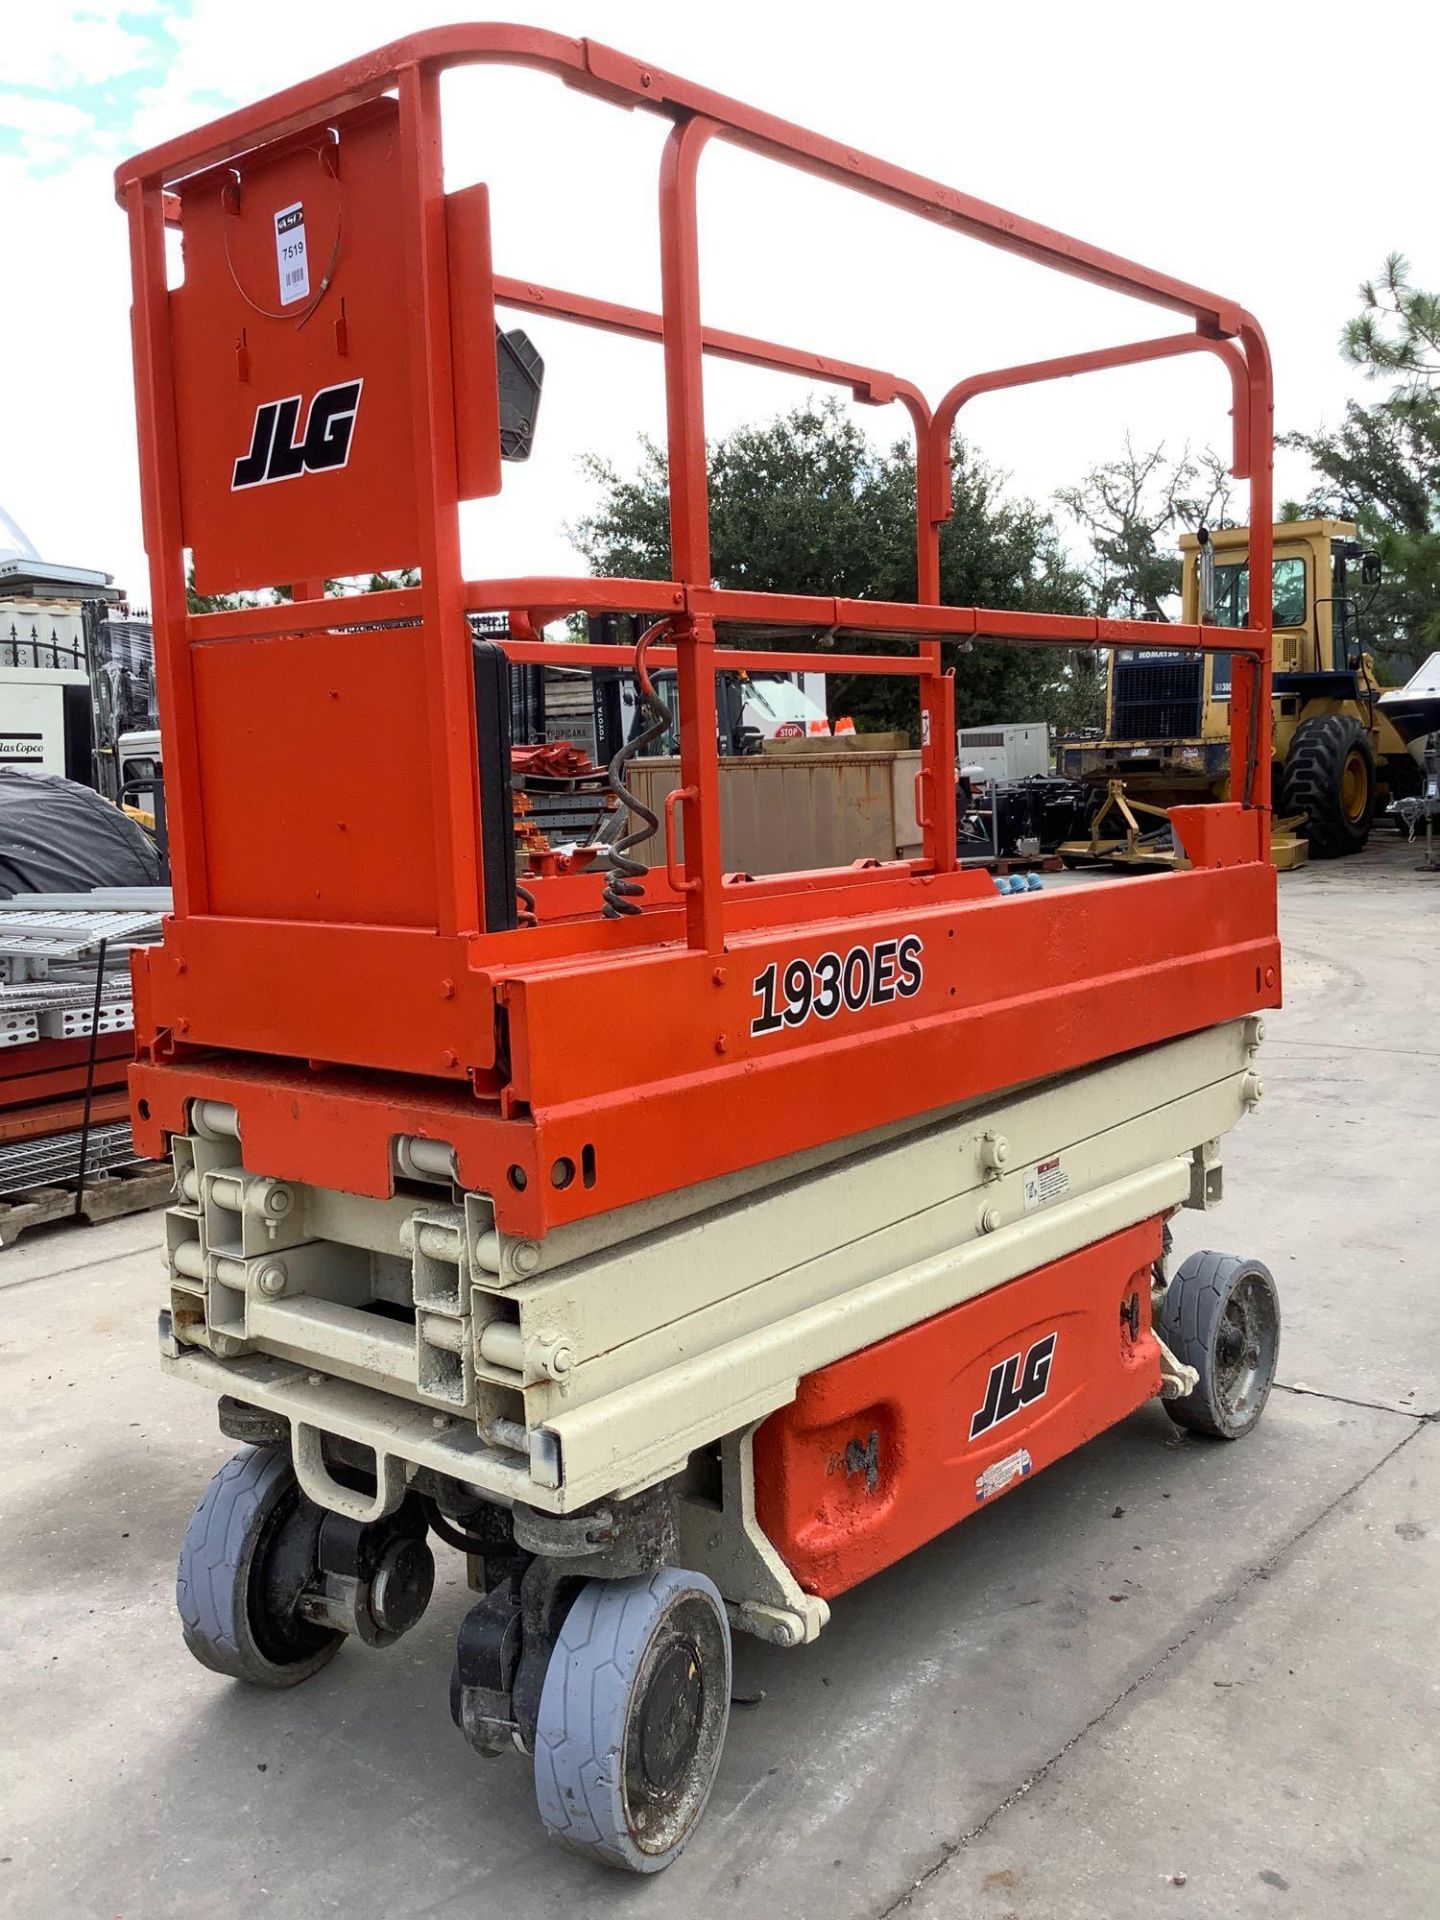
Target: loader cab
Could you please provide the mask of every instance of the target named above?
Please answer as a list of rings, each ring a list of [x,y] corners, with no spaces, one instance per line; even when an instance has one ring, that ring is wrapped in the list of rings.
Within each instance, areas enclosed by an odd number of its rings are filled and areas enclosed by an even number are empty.
[[[1362,553],[1353,523],[1328,518],[1281,523],[1275,528],[1272,570],[1272,605],[1274,692],[1278,698],[1356,698],[1356,677],[1364,670],[1359,644],[1356,596],[1362,584],[1378,578],[1376,557]],[[1219,529],[1208,536],[1214,555],[1214,593],[1211,607],[1202,607],[1200,543],[1195,534],[1181,536],[1183,621],[1241,628],[1249,621],[1248,528]],[[1228,715],[1211,709],[1229,699],[1230,656],[1211,656],[1204,732],[1220,735],[1228,728]]]

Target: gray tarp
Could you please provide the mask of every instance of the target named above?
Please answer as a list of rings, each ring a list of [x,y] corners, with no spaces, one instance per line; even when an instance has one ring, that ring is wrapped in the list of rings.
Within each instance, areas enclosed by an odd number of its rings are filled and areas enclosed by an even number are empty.
[[[164,879],[157,851],[145,832],[129,817],[92,790],[57,775],[41,775],[0,768],[0,899],[18,892],[80,892],[99,887],[156,886]]]

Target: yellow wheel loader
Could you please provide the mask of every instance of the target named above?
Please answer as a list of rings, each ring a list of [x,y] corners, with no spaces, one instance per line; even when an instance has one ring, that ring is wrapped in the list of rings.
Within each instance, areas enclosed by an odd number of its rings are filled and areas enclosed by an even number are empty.
[[[1274,529],[1272,742],[1277,865],[1353,853],[1365,845],[1374,816],[1389,801],[1418,791],[1419,767],[1378,700],[1382,689],[1357,633],[1357,598],[1379,581],[1378,558],[1361,552],[1352,522],[1319,519],[1280,523]],[[1067,860],[1104,859],[1155,865],[1166,861],[1170,835],[1154,809],[1229,798],[1229,655],[1198,656],[1159,646],[1115,650],[1108,661],[1105,729],[1101,738],[1061,742],[1058,772],[1109,791],[1088,841],[1068,842],[1060,851]],[[1249,605],[1248,528],[1182,535],[1182,620],[1244,627]],[[1144,803],[1145,828],[1126,822],[1117,799]]]

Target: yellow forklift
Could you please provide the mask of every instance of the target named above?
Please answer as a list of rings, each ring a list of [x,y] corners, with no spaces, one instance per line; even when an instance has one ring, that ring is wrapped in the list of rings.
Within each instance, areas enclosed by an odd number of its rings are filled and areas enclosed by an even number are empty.
[[[1419,768],[1378,701],[1382,689],[1358,635],[1356,589],[1372,589],[1379,581],[1379,557],[1362,551],[1349,521],[1318,519],[1280,523],[1274,528],[1272,741],[1276,830],[1271,853],[1280,867],[1356,852],[1365,845],[1377,808],[1417,790]],[[1186,864],[1167,823],[1170,805],[1229,799],[1230,655],[1201,656],[1159,646],[1115,650],[1108,661],[1105,729],[1101,738],[1061,742],[1058,772],[1106,791],[1085,839],[1069,841],[1059,850],[1069,865],[1095,861],[1141,866]],[[1182,535],[1182,620],[1242,628],[1249,607],[1248,528]]]

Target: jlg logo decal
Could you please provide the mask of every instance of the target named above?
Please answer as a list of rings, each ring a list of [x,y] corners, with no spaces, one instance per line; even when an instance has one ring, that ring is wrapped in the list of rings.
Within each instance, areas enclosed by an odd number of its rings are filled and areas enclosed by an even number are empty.
[[[257,408],[249,451],[234,463],[232,491],[299,477],[304,473],[344,468],[348,461],[363,382],[358,379],[318,391],[309,406],[302,435],[295,437],[303,400],[300,395],[266,403]]]
[[[837,951],[823,953],[814,963],[797,956],[781,968],[773,961],[754,980],[753,991],[761,1006],[750,1027],[751,1035],[762,1035],[801,1025],[812,1017],[828,1021],[844,1007],[852,1012],[916,996],[923,982],[922,939],[914,934],[849,949],[843,956]]]
[[[1020,1410],[1044,1397],[1047,1391],[1058,1335],[1053,1331],[1033,1344],[1023,1356],[1018,1352],[992,1367],[989,1374],[984,1402],[971,1421],[970,1436],[972,1440],[1011,1417]]]

